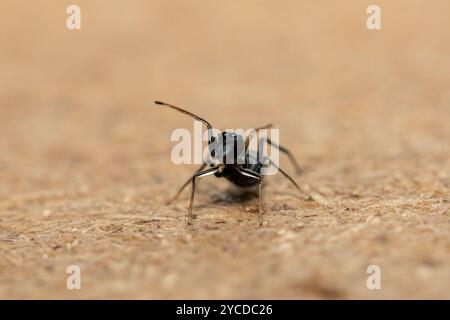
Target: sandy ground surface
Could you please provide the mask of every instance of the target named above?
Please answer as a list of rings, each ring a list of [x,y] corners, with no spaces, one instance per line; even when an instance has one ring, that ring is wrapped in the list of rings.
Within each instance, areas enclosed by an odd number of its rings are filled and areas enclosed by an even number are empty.
[[[0,298],[450,298],[450,170],[450,6],[448,1],[376,1],[382,8],[382,31],[369,32],[365,24],[367,3],[363,1],[236,1],[120,1],[77,1],[82,11],[82,30],[69,32],[65,27],[67,1],[2,0],[0,22]],[[197,218],[190,230],[185,224],[189,190],[172,206],[162,205],[192,173],[196,166],[175,166],[170,159],[170,134],[174,128],[192,128],[192,121],[171,111],[152,107],[154,98],[185,106],[208,119],[218,128],[252,128],[272,121],[280,130],[282,143],[291,148],[306,172],[295,179],[317,189],[329,203],[325,205],[303,200],[282,176],[269,177],[265,192],[265,226],[258,228],[256,200],[230,193],[228,182],[212,178],[201,180],[196,205]],[[66,289],[66,267],[79,264],[82,272],[82,290]],[[378,265],[381,269],[381,290],[367,290],[367,266]],[[281,166],[292,173],[288,160],[282,158]]]

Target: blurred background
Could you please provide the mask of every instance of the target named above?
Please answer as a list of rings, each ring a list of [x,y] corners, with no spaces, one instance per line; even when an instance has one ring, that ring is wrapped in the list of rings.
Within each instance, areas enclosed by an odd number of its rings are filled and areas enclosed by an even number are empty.
[[[449,297],[448,216],[450,116],[450,3],[444,0],[350,1],[136,1],[46,1],[2,0],[0,19],[0,250],[0,298],[70,297],[99,298],[408,298]],[[195,168],[173,165],[170,160],[170,134],[174,128],[192,128],[192,120],[174,112],[152,106],[155,99],[182,106],[209,120],[217,128],[252,128],[271,122],[280,130],[280,142],[292,150],[306,170],[302,181],[315,186],[333,205],[326,209],[296,200],[282,192],[291,187],[280,178],[266,195],[269,225],[265,230],[257,229],[254,203],[237,204],[217,190],[226,190],[226,183],[209,181],[198,201],[199,218],[194,232],[185,231],[184,218],[187,196],[181,199],[178,207],[157,209],[185,180]],[[86,272],[83,290],[76,292],[65,289],[65,265],[81,264]],[[365,267],[373,263],[383,264],[386,275],[382,292],[367,291]],[[373,3],[381,6],[382,30],[368,31],[366,8]],[[66,29],[66,8],[73,3],[81,7],[81,30]]]

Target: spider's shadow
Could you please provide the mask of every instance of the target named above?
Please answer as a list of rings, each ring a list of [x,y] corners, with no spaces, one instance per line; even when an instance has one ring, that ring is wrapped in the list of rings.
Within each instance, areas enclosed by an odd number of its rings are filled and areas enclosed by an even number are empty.
[[[232,185],[227,188],[221,191],[215,190],[217,191],[210,192],[209,199],[201,205],[199,207],[210,205],[225,206],[232,204],[243,204],[249,202],[254,201],[258,199],[258,194],[257,187],[247,188],[240,188]]]
[[[229,186],[223,189],[215,189],[212,185],[208,186],[210,190],[204,194],[201,200],[197,198],[195,206],[200,209],[205,208],[212,205],[220,207],[227,206],[234,204],[243,204],[255,202],[257,203],[258,199],[258,190],[257,186],[246,188],[240,187],[230,184]],[[276,190],[271,192],[272,194],[277,195],[290,196],[294,197],[298,197],[298,193],[287,190]],[[267,183],[263,183],[261,192],[265,195],[268,191],[267,189],[268,185]]]

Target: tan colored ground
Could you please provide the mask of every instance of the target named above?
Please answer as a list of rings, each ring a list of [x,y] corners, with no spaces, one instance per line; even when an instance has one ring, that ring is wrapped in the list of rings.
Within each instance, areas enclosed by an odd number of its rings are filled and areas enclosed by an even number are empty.
[[[68,31],[65,27],[67,1],[2,0],[0,22],[0,298],[430,298],[450,298],[450,120],[450,5],[448,1],[376,1],[382,8],[383,30],[370,33],[365,26],[367,1],[126,1],[76,1],[82,9],[82,31]],[[307,171],[297,181],[316,187],[330,204],[326,206],[302,200],[281,176],[270,177],[265,193],[266,225],[260,229],[257,224],[256,200],[229,194],[227,182],[212,178],[201,181],[196,206],[198,216],[191,231],[184,225],[189,191],[173,206],[157,207],[170,197],[196,167],[172,165],[170,133],[177,127],[192,128],[192,121],[171,111],[152,107],[154,98],[189,107],[220,128],[248,128],[272,122],[281,130],[281,142],[290,147]],[[77,263],[82,269],[82,290],[66,290],[66,267]],[[366,267],[379,264],[382,274],[382,290],[366,289]],[[292,173],[288,161],[282,158],[281,166]]]

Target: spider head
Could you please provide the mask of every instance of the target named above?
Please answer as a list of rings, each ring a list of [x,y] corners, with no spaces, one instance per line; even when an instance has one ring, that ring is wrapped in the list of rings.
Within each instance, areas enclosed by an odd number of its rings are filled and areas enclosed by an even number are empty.
[[[224,164],[240,164],[244,163],[245,157],[245,145],[244,138],[240,135],[232,131],[224,131],[216,137],[212,137],[210,144],[211,157],[217,161]]]

